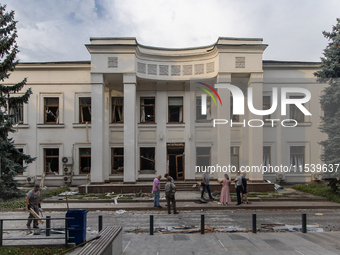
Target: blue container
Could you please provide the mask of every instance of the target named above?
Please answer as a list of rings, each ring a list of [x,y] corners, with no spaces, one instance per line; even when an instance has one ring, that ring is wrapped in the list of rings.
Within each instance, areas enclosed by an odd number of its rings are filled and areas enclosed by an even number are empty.
[[[68,235],[69,237],[68,242],[73,243],[77,245],[82,243],[86,241],[86,236],[87,216],[87,210],[68,210],[66,214],[66,218],[74,218],[68,220],[68,228],[73,228],[68,231]]]

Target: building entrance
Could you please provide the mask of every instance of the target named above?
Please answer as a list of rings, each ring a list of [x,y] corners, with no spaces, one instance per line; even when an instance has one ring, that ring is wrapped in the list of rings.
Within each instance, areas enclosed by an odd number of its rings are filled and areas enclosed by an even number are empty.
[[[168,144],[167,147],[167,172],[168,172],[170,176],[174,178],[174,180],[184,180],[184,174],[185,170],[184,163],[184,144]]]

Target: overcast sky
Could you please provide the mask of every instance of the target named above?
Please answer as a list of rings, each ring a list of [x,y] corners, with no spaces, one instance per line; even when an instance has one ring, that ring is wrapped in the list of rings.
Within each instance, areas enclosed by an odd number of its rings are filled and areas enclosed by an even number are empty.
[[[84,45],[89,43],[89,37],[136,37],[138,42],[145,45],[171,48],[205,46],[215,43],[218,37],[248,37],[263,38],[263,43],[269,45],[264,54],[264,60],[319,61],[323,50],[328,43],[322,34],[322,30],[330,31],[336,22],[336,18],[340,18],[340,0],[317,0],[233,0],[211,0],[207,1],[195,0],[164,1],[160,0],[147,1],[141,0],[4,0],[1,4],[7,4],[7,10],[14,10],[18,31],[19,58],[20,62],[90,60],[90,56]]]

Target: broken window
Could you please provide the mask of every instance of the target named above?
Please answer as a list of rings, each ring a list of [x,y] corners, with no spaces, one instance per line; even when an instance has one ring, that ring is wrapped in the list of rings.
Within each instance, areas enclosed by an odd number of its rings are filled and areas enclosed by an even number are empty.
[[[123,123],[124,121],[124,98],[122,97],[113,97],[112,100],[112,123]]]
[[[44,123],[47,124],[58,124],[59,122],[59,98],[45,98],[44,100],[45,114]]]
[[[79,174],[89,174],[91,169],[91,148],[80,148],[79,151],[79,159],[80,165]]]
[[[44,162],[45,168],[44,170],[46,174],[58,174],[59,172],[59,149],[57,148],[48,148],[44,149]]]
[[[232,121],[238,122],[239,120],[239,115],[234,115],[233,112],[233,98],[231,95],[230,100],[230,114]]]
[[[79,100],[79,108],[80,112],[79,117],[79,123],[91,123],[91,97],[80,97]]]
[[[269,146],[264,146],[263,149],[263,166],[265,166],[269,167],[271,163],[271,147]]]
[[[124,170],[124,148],[112,148],[111,153],[112,170],[112,174],[123,174]]]
[[[263,110],[269,110],[271,106],[271,97],[269,96],[263,96]],[[264,115],[263,117],[263,121],[266,121],[266,119],[271,119],[271,115],[270,114],[268,115]]]
[[[140,101],[140,111],[141,123],[151,122],[154,123],[155,121],[155,99],[154,97],[152,98],[141,98]]]
[[[10,107],[9,110],[9,114],[13,115],[13,123],[16,124],[23,124],[23,106],[24,105],[20,104],[15,107]]]
[[[210,165],[210,147],[196,147],[196,165],[199,166],[199,170],[198,172],[202,171],[200,170],[204,170],[206,171]]]
[[[235,166],[237,171],[239,170],[239,147],[231,147],[231,166]]]
[[[202,115],[202,101],[200,96],[198,97],[196,97],[196,120],[211,120],[211,98],[207,98],[207,100],[206,105],[207,103],[206,115]]]
[[[146,170],[155,170],[155,149],[154,147],[152,148],[140,148],[140,169],[141,171]]]
[[[304,115],[302,111],[294,104],[290,104],[290,119],[293,119],[297,121],[298,122],[304,122]],[[303,96],[290,96],[290,99],[299,99],[304,98]],[[305,105],[303,104],[302,104],[303,106]]]
[[[169,117],[168,122],[171,123],[182,123],[183,121],[183,97],[169,97],[168,102],[169,109],[169,113],[168,115]]]

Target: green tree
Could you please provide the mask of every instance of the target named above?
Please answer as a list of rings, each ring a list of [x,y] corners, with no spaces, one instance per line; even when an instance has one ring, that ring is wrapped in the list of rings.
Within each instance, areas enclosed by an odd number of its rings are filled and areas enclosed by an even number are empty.
[[[0,5],[0,198],[6,200],[21,196],[21,192],[18,188],[18,183],[13,179],[17,174],[23,172],[27,166],[22,166],[24,161],[27,165],[36,159],[24,154],[14,147],[14,139],[10,137],[10,133],[14,133],[13,125],[16,114],[15,114],[24,103],[27,103],[32,92],[30,88],[25,91],[23,95],[13,95],[22,91],[26,83],[26,78],[17,84],[11,85],[6,84],[5,80],[9,78],[10,73],[14,71],[17,64],[16,55],[19,51],[16,43],[17,33],[16,27],[17,21],[14,21],[14,11],[8,12],[6,10],[6,5]]]
[[[314,73],[318,82],[330,84],[323,91],[323,93],[320,98],[321,107],[324,112],[324,116],[321,116],[322,123],[320,128],[322,132],[327,134],[328,136],[327,140],[320,142],[324,149],[321,159],[324,163],[333,165],[336,164],[340,164],[340,18],[337,19],[337,24],[333,27],[331,32],[322,31],[324,36],[330,41],[323,53],[324,57],[321,57],[321,70]],[[337,184],[340,184],[340,180],[339,176],[340,168],[337,172],[333,171],[334,172],[329,171],[323,175],[323,179],[330,182],[329,183],[333,192],[337,192]]]

